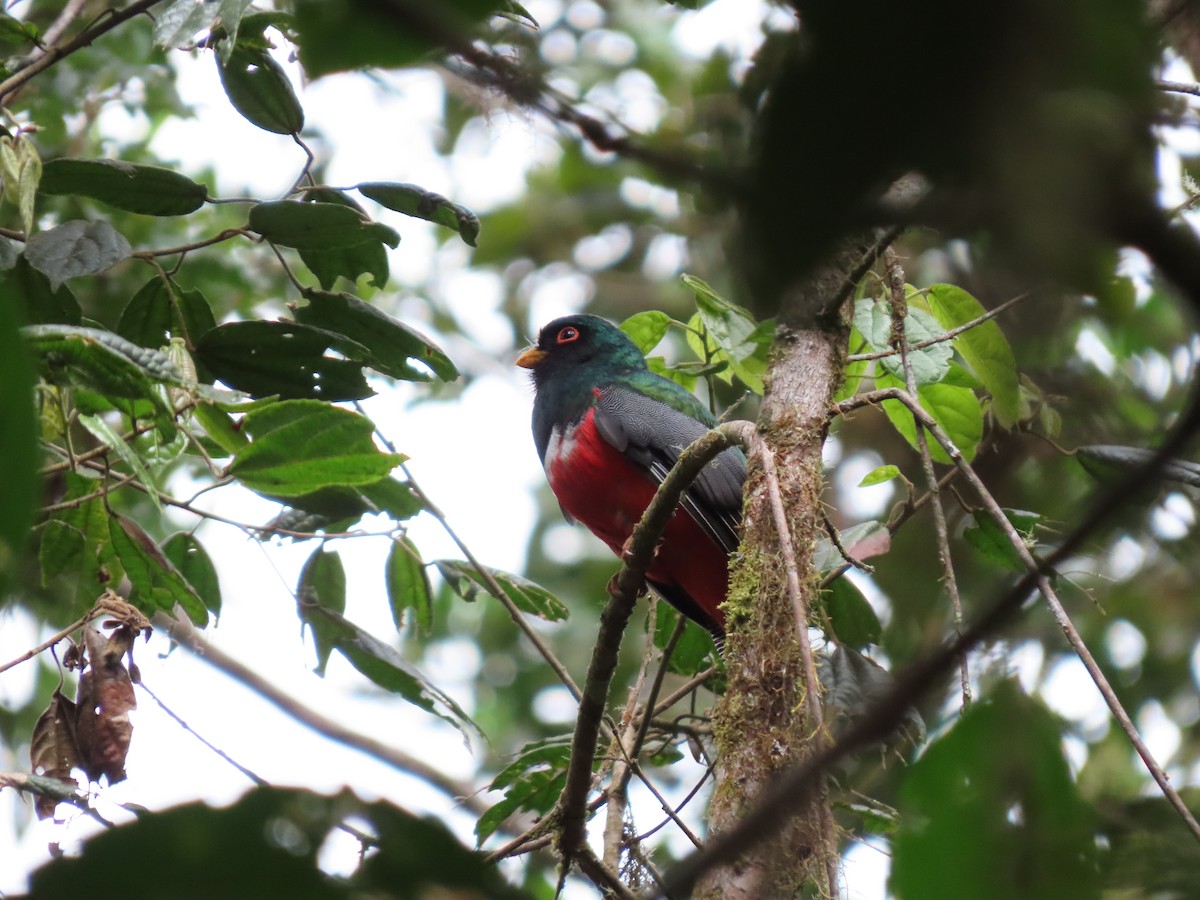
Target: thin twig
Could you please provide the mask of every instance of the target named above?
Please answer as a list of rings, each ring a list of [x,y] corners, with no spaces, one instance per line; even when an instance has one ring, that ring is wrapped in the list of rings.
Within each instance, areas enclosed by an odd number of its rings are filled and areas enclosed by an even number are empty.
[[[1053,572],[1046,561],[1035,558],[1020,535],[972,468],[962,457],[961,453],[941,427],[907,392],[892,388],[868,393],[877,402],[887,399],[898,400],[910,409],[919,423],[932,434],[976,492],[991,518],[1006,536],[1024,566],[1034,579],[1033,584],[1046,600],[1060,628],[1085,666],[1113,715],[1164,795],[1179,814],[1198,841],[1200,841],[1200,825],[1170,782],[1165,772],[1149,750],[1109,683],[1067,615],[1052,586],[1049,576]]]
[[[524,614],[506,594],[495,578],[490,569],[481,564],[469,548],[452,527],[444,514],[421,488],[405,465],[401,465],[411,488],[426,509],[439,523],[464,556],[469,565],[479,574],[489,594],[503,605],[510,617],[578,702],[582,697],[582,692],[570,674],[548,645],[527,620]]]
[[[185,647],[202,660],[240,683],[293,719],[330,740],[348,746],[399,770],[422,780],[453,798],[477,815],[482,815],[487,809],[471,786],[450,778],[442,770],[404,752],[393,745],[352,730],[331,718],[324,716],[287,694],[245,665],[205,639],[189,621],[160,613],[153,619],[155,626],[165,629],[172,639]]]
[[[915,419],[914,426],[918,452],[929,493],[939,559],[943,572],[943,582],[950,598],[955,633],[961,636],[964,625],[963,610],[950,548],[948,530],[937,478],[924,429]],[[906,389],[911,396],[917,397],[917,384],[907,341],[904,324],[907,314],[907,302],[905,294],[905,275],[896,252],[890,247],[884,252],[885,278],[891,297],[893,344],[900,354]],[[960,687],[964,711],[971,701],[971,688],[968,656],[964,654],[959,661]]]
[[[268,786],[268,781],[237,761],[197,732],[183,719],[177,714],[152,690],[147,686],[144,680],[139,680],[138,685],[160,708],[169,717],[185,731],[193,736],[208,749],[235,768],[248,779],[259,786]]]
[[[164,0],[138,0],[123,9],[111,12],[101,21],[60,46],[48,47],[45,53],[0,83],[0,104],[16,90],[41,72],[49,68],[62,59],[89,45],[98,38],[126,21],[144,13]]]

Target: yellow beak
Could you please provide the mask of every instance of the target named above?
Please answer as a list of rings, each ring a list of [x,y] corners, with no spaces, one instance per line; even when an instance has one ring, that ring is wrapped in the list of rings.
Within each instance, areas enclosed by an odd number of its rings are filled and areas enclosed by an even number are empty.
[[[535,347],[530,347],[519,356],[516,361],[516,365],[524,368],[531,369],[538,365],[548,356],[547,352]]]

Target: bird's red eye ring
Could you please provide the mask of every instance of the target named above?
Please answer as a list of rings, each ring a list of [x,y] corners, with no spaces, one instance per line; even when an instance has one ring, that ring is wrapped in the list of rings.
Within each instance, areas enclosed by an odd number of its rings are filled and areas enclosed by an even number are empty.
[[[556,337],[556,343],[560,345],[566,344],[575,341],[580,337],[580,333],[578,329],[572,326],[566,326],[559,331]]]

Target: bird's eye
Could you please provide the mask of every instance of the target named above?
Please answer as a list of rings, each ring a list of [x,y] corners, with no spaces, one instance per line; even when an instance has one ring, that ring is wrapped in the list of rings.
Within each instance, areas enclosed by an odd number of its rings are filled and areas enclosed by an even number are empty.
[[[577,328],[570,326],[566,326],[559,331],[556,337],[556,343],[560,345],[566,344],[575,341],[580,337],[580,333]]]

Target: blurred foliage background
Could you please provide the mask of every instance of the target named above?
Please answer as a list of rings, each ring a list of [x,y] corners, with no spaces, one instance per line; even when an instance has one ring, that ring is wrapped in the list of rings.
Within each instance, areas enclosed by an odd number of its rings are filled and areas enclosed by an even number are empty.
[[[459,379],[399,389],[403,404],[455,404],[473,380],[496,375],[552,312],[578,308],[620,321],[651,308],[687,323],[696,303],[678,276],[688,272],[766,320],[778,283],[826,254],[837,239],[870,219],[872,198],[895,177],[916,169],[935,185],[930,205],[894,244],[911,284],[960,284],[988,308],[1024,296],[997,320],[1014,352],[1026,416],[1015,429],[989,423],[974,466],[1003,507],[1037,513],[1036,544],[1048,548],[1079,519],[1098,486],[1071,451],[1092,444],[1155,447],[1192,390],[1199,343],[1190,309],[1139,252],[1120,247],[1122,201],[1143,184],[1189,225],[1197,193],[1196,16],[1189,3],[1022,4],[978,16],[947,3],[857,4],[836,10],[761,4],[548,0],[529,5],[447,2],[445,20],[392,3],[296,4],[220,4],[224,16],[265,14],[237,38],[285,60],[295,50],[316,85],[348,77],[332,70],[369,65],[429,69],[439,110],[426,135],[448,171],[460,170],[501,118],[526,120],[532,157],[520,195],[480,210],[477,247],[449,229],[364,207],[402,232],[389,279],[343,278],[336,285],[430,336],[458,366]],[[1011,832],[976,865],[921,870],[920,860],[972,860],[982,838],[968,828],[921,831],[954,805],[954,790],[905,760],[912,748],[862,760],[836,780],[835,803],[847,852],[866,837],[897,852],[896,897],[1192,897],[1200,877],[1200,853],[1107,716],[1050,614],[1036,602],[996,642],[972,656],[978,718],[960,720],[956,684],[926,698],[920,710],[945,764],[988,778],[979,747],[1010,740],[1013,790],[977,800]],[[1200,615],[1197,611],[1194,486],[1171,482],[1131,504],[1060,569],[1057,587],[1121,699],[1186,797],[1200,776]],[[6,132],[32,142],[41,160],[108,158],[175,169],[154,142],[164,125],[196,115],[175,87],[182,56],[214,64],[213,18],[163,37],[164,11],[190,15],[189,4],[166,3],[115,28],[3,96]],[[538,706],[560,683],[498,602],[464,600],[432,566],[427,628],[401,612],[398,631],[377,636],[418,669],[465,639],[479,650],[465,703],[481,733],[471,785],[481,789],[527,745],[561,738],[567,729]],[[890,552],[853,577],[883,624],[870,656],[897,671],[943,640],[953,628],[928,509],[897,530]],[[560,599],[570,618],[533,625],[580,679],[614,562],[599,543],[568,533],[549,489],[541,486],[523,575]],[[138,259],[66,283],[73,301],[17,256],[25,236],[10,168],[0,212],[0,299],[22,309],[23,324],[64,323],[119,331],[129,302],[154,273]],[[172,283],[202,292],[217,323],[284,316],[318,281],[290,249],[277,256],[244,235],[187,254]],[[883,416],[867,409],[834,424],[827,444],[827,511],[839,530],[887,515],[904,497],[900,480],[861,489],[864,475],[889,463],[920,485],[919,459]],[[137,250],[185,245],[246,224],[245,203],[209,203],[191,216],[146,217],[69,192],[37,199],[38,230],[76,219],[108,222]],[[24,554],[10,566],[0,623],[34,620],[44,635],[70,624],[91,602],[96,586],[78,572],[43,573],[38,526]],[[703,776],[711,691],[701,688],[664,715],[649,746],[651,779],[680,798]],[[228,813],[301,823],[315,842],[345,816],[366,818],[383,838],[381,857],[422,831],[394,810],[322,798],[280,811],[288,799],[249,800]],[[65,10],[69,35],[104,21],[109,3],[10,2],[0,28],[6,78],[21,72]],[[971,501],[948,504],[954,556],[968,620],[1016,577],[965,540]],[[28,742],[59,678],[46,658],[29,692],[0,703],[1,769],[27,771]],[[522,773],[516,831],[549,809],[562,757],[551,754]],[[122,489],[105,500],[158,541],[198,520],[159,512],[144,494]],[[511,84],[437,38],[451,24],[524,73]],[[1076,837],[1052,848],[1024,885],[987,875],[1063,827]],[[536,897],[553,895],[555,858],[543,851],[503,871]],[[701,377],[696,388],[738,418],[753,418],[757,399],[739,383]],[[154,469],[159,485],[205,485],[214,480],[202,457],[189,450]],[[707,638],[691,632],[663,694],[716,661]],[[748,40],[707,41],[705,56],[684,49],[701,16],[707,29],[754,18]],[[647,858],[664,870],[689,847],[671,827],[645,841]],[[318,882],[312,895],[378,887],[382,862],[347,881]],[[327,137],[307,126],[297,134],[315,153],[312,182],[325,184]],[[680,327],[654,352],[673,364],[695,360]],[[730,181],[754,169],[750,221],[740,218]],[[628,639],[615,685],[633,684],[644,646]],[[59,472],[40,480],[41,505],[60,503],[69,487]],[[183,172],[212,192],[238,175],[206,169]],[[328,516],[293,531],[347,531],[355,523]],[[763,125],[769,84],[790,119]],[[319,863],[305,842],[301,854],[271,856],[282,868]],[[197,897],[231,888],[210,872],[197,874]],[[49,865],[33,893],[52,897],[61,864]],[[395,28],[410,38],[377,49],[367,34]],[[505,530],[505,513],[481,496],[477,512]],[[1038,803],[1072,810],[1069,823],[1032,814]],[[249,601],[222,570],[225,607]],[[457,851],[435,842],[442,874],[459,865]],[[32,808],[16,806],[14,834],[31,826]],[[455,278],[478,287],[469,303],[455,295]],[[879,296],[880,278],[868,273],[859,293]],[[113,860],[136,844],[89,851]],[[161,881],[178,887],[163,849]],[[524,434],[527,410],[517,409],[511,427]],[[660,642],[674,620],[656,612]],[[702,830],[699,800],[684,817]],[[482,873],[469,889],[497,890]],[[788,263],[764,273],[765,254]],[[301,105],[307,91],[290,66]],[[397,262],[425,252],[426,265]],[[327,43],[352,48],[342,60]]]

